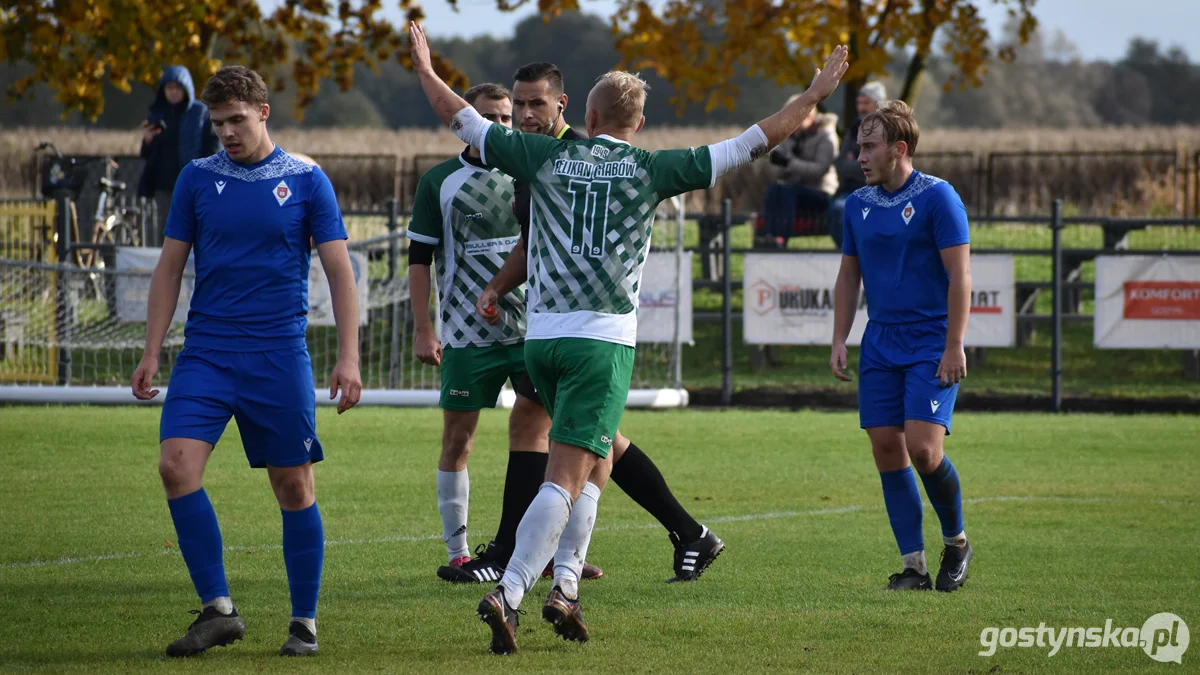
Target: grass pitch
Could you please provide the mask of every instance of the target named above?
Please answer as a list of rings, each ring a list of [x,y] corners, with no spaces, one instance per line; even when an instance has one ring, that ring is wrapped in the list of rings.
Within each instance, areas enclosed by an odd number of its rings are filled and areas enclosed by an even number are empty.
[[[697,584],[669,584],[671,552],[664,530],[610,483],[589,555],[607,574],[581,587],[593,641],[583,646],[559,641],[539,618],[545,580],[527,598],[516,657],[487,655],[488,629],[472,614],[486,587],[447,585],[433,574],[445,560],[433,482],[442,421],[436,410],[359,409],[339,418],[322,408],[319,423],[328,459],[317,467],[317,492],[328,540],[319,617],[320,656],[308,661],[285,660],[275,655],[284,638],[289,604],[280,544],[280,518],[264,473],[247,468],[233,424],[210,461],[206,484],[223,529],[227,572],[235,602],[248,624],[247,640],[182,662],[166,659],[162,649],[185,630],[197,605],[156,476],[158,408],[7,408],[0,415],[0,670],[115,672],[774,672],[1111,672],[1178,669],[1152,660],[1139,648],[1097,648],[1001,647],[990,657],[979,656],[981,632],[986,628],[1140,626],[1152,614],[1171,611],[1200,631],[1200,499],[1199,418],[961,414],[946,448],[962,475],[967,529],[977,553],[967,586],[953,594],[880,591],[899,562],[867,445],[854,413],[713,411],[629,412],[621,428],[656,460],[683,504],[727,541],[728,549]],[[505,412],[485,412],[472,464],[471,543],[486,541],[497,526],[505,462]],[[937,518],[926,504],[925,531],[931,565],[941,550]],[[1195,670],[1200,645],[1183,654],[1183,670]]]

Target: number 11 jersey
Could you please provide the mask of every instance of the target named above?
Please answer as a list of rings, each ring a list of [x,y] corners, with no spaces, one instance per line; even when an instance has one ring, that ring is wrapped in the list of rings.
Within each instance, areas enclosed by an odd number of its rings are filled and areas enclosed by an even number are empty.
[[[711,187],[716,179],[709,147],[648,152],[606,135],[584,140],[563,140],[536,134],[526,134],[494,124],[487,131],[481,152],[483,161],[531,187],[532,208],[528,250],[529,271],[527,340],[578,337],[596,339],[631,346],[636,345],[638,294],[643,269],[650,247],[655,211],[659,202],[684,192]]]

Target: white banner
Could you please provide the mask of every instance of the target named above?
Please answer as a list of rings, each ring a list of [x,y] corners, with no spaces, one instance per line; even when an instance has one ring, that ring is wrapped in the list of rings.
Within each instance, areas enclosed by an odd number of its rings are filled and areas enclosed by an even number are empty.
[[[150,277],[161,254],[161,248],[143,247],[118,247],[116,258],[117,269],[121,271],[137,272],[138,276],[118,275],[116,281],[117,307],[118,318],[124,322],[146,322]],[[318,256],[314,253],[311,261],[309,277],[309,325],[335,326],[328,284]],[[367,258],[363,254],[351,251],[350,257],[355,279],[358,300],[360,325],[366,325],[368,312]],[[186,321],[194,284],[194,256],[190,255],[188,261],[173,321],[182,323]]]
[[[309,274],[309,301],[308,324],[312,326],[335,326],[333,307],[328,282],[318,256],[314,251],[311,262]],[[368,318],[368,292],[369,288],[368,271],[368,259],[364,254],[351,250],[349,256],[354,275],[358,301],[359,325],[366,325]]]
[[[136,275],[120,274],[116,276],[116,301],[118,318],[122,321],[144,323],[147,318],[149,292],[151,276],[161,254],[161,248],[119,247],[116,250],[116,267],[118,271],[136,273]],[[189,254],[184,276],[181,282],[179,298],[172,321],[178,323],[186,322],[191,297],[194,285],[194,255]]]
[[[637,342],[642,343],[672,343],[675,338],[676,307],[679,306],[679,341],[684,344],[692,344],[693,311],[692,302],[692,254],[688,252],[680,253],[678,268],[673,263],[677,255],[672,251],[658,251],[650,254],[645,265],[639,291],[639,302]]]
[[[1098,256],[1095,261],[1096,276],[1095,289],[1094,345],[1098,348],[1200,349],[1200,257],[1165,256]]]
[[[964,342],[966,346],[979,347],[1011,347],[1016,345],[1014,259],[1012,255],[993,254],[971,255],[970,261],[972,282],[971,308]]]
[[[743,313],[744,341],[749,344],[778,344],[829,345],[832,341],[834,314],[834,288],[842,255],[818,253],[798,254],[746,254],[744,258]],[[859,345],[867,321],[865,299],[860,292],[860,305],[847,344]]]
[[[746,254],[744,269],[744,340],[750,344],[831,344],[834,324],[834,287],[842,256],[835,253],[798,254]],[[1015,343],[1013,257],[1008,255],[979,255],[971,257],[973,289],[972,305],[965,342],[969,346],[1011,346]],[[859,345],[868,320],[864,295],[860,291],[859,306],[847,345]]]

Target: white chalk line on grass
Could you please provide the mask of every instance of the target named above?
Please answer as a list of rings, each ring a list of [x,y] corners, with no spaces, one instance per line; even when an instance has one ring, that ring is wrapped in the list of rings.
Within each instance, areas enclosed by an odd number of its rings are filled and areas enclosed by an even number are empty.
[[[755,514],[723,516],[705,519],[705,523],[728,523],[832,515],[882,509],[882,504],[868,505],[855,505],[796,511],[786,511]],[[149,553],[129,552],[65,557],[54,559],[0,563],[0,570],[9,569],[62,566],[83,563],[172,555],[177,554],[179,550],[173,548]],[[1040,496],[995,496],[965,499],[963,503],[972,504],[995,502],[1030,502],[1035,501],[1085,503],[1157,503],[1163,505],[1195,505],[1194,501],[1147,500],[1095,497]],[[412,543],[441,540],[441,535],[427,535],[378,537],[327,541],[325,546],[372,545],[395,543]],[[281,550],[282,544],[265,544],[250,546],[240,545],[223,547],[225,552],[247,552]],[[662,527],[658,522],[649,524],[602,526],[594,528],[596,532],[651,529]]]

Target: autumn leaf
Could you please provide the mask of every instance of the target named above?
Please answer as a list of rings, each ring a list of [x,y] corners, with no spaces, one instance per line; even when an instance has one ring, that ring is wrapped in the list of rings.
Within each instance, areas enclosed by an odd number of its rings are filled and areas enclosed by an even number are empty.
[[[610,21],[624,69],[650,68],[677,88],[673,102],[681,114],[692,103],[703,103],[708,111],[720,104],[732,110],[737,92],[734,75],[741,73],[769,78],[781,86],[807,87],[816,68],[837,43],[850,46],[852,64],[845,78],[849,103],[860,85],[873,76],[884,74],[895,52],[905,49],[913,55],[908,80],[915,80],[940,34],[945,34],[944,50],[956,68],[954,81],[965,86],[978,85],[989,61],[1008,55],[992,53],[991,40],[978,7],[984,0],[668,0],[652,3],[645,0],[619,0]],[[1036,0],[988,0],[1005,6],[1020,22],[1019,35],[1023,43],[1038,25],[1031,11]],[[540,0],[537,5],[543,13],[552,14],[579,5],[575,0]],[[915,85],[902,93],[915,98]]]
[[[259,71],[274,92],[292,83],[297,91],[297,116],[314,99],[323,80],[331,80],[345,92],[354,85],[354,66],[362,64],[376,71],[384,60],[407,57],[407,43],[403,31],[384,19],[381,0],[285,0],[267,17],[256,0],[195,0],[186,3],[132,2],[125,0],[10,0],[0,11],[0,62],[23,62],[33,67],[33,73],[12,83],[7,91],[9,103],[29,94],[32,83],[45,83],[64,107],[64,116],[75,110],[94,121],[104,110],[103,86],[107,83],[127,92],[133,81],[155,86],[165,66],[175,64],[189,68],[198,88],[225,63],[239,63]],[[466,86],[466,78],[447,59],[437,57],[434,64],[453,86]],[[224,54],[221,60],[214,55],[219,41]],[[409,15],[419,17],[420,9],[413,7]]]

